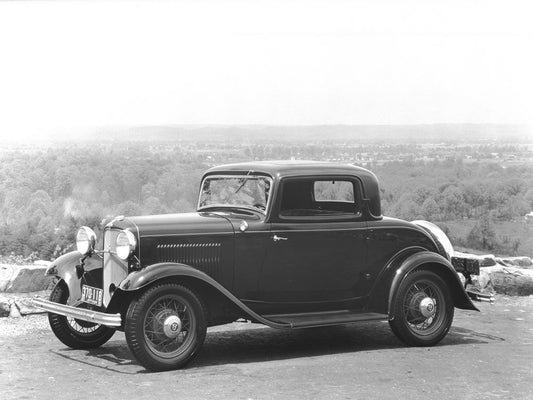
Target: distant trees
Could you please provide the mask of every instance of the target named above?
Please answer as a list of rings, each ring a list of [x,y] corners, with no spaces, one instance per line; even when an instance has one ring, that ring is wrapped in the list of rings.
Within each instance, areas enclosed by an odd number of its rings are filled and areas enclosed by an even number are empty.
[[[88,225],[98,230],[114,215],[130,215],[187,212],[195,209],[200,178],[207,167],[201,152],[183,149],[178,145],[153,147],[145,143],[130,145],[120,144],[84,145],[27,151],[4,151],[0,156],[0,254],[51,259],[69,250],[73,246],[75,232],[80,225]],[[406,156],[404,162],[394,161],[372,166],[373,171],[379,178],[381,185],[382,207],[385,214],[409,220],[424,219],[445,224],[449,221],[476,221],[471,230],[457,239],[465,245],[489,251],[516,252],[525,241],[511,235],[503,236],[498,234],[496,227],[500,221],[520,221],[526,213],[533,210],[533,168],[527,166],[506,168],[494,163],[464,162],[460,158],[441,161],[422,162]],[[242,152],[235,151],[231,146],[222,145],[216,163],[243,161],[252,159],[286,159],[293,157],[312,159],[328,158],[348,151],[345,146],[329,144],[323,147],[318,145],[272,144],[243,146]],[[383,152],[383,148],[369,146],[368,152]],[[409,149],[407,145],[401,145],[400,150],[407,153]]]
[[[473,248],[492,251],[496,248],[496,232],[492,222],[488,216],[484,216],[477,222],[468,234],[466,239],[467,245]]]
[[[419,169],[423,164],[415,163],[409,167],[401,163],[391,163],[374,169],[386,190],[385,212],[401,218],[410,219],[416,214],[429,219],[440,221],[473,218],[479,219],[486,215],[495,220],[505,221],[522,219],[525,214],[533,209],[533,169],[515,168],[504,168],[488,163],[476,163],[468,165],[458,161],[454,163],[446,162],[427,165],[422,174]]]
[[[196,198],[200,176],[207,166],[193,162],[182,154],[170,152],[155,155],[140,144],[121,151],[107,146],[71,147],[30,152],[8,152],[0,154],[0,254],[7,255],[12,253],[24,256],[36,255],[48,259],[56,257],[72,247],[77,226],[88,225],[100,230],[105,221],[119,214],[132,215],[186,211],[191,211]]]
[[[505,168],[493,163],[464,163],[460,160],[428,164],[418,163],[391,163],[376,167],[374,171],[380,178],[383,187],[384,197],[383,207],[386,214],[409,220],[421,218],[445,224],[449,221],[460,220],[473,220],[477,221],[465,236],[456,238],[460,244],[471,248],[509,254],[516,254],[524,240],[506,235],[499,235],[495,229],[497,222],[512,221],[523,221],[524,215],[533,210],[533,169],[524,167]]]

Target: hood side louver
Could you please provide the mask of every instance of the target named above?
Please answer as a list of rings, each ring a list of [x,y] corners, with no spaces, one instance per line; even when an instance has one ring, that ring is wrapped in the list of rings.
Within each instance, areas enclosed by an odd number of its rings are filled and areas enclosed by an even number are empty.
[[[213,277],[216,277],[221,260],[221,243],[211,242],[205,243],[185,243],[163,244],[157,245],[157,256],[159,262],[173,262],[186,264],[195,267]]]

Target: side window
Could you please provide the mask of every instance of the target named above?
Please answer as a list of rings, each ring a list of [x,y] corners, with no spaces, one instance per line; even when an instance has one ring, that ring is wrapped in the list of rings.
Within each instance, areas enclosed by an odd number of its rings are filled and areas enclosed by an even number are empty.
[[[319,217],[324,218],[331,217],[335,218],[342,217],[352,217],[359,212],[356,191],[358,186],[352,181],[345,178],[341,179],[291,179],[284,182],[282,188],[282,197],[281,202],[280,217]]]

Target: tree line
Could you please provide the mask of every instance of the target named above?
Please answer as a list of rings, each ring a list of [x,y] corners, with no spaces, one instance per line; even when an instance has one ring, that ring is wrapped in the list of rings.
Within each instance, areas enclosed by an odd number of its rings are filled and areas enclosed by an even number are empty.
[[[0,256],[52,259],[72,249],[77,228],[82,225],[88,225],[99,231],[114,216],[186,212],[195,210],[201,175],[209,166],[205,153],[173,146],[152,148],[146,142],[133,145],[119,144],[107,144],[86,146],[74,145],[56,148],[10,151],[0,152]],[[520,250],[520,238],[500,237],[495,229],[499,221],[521,221],[526,213],[533,210],[533,169],[527,165],[510,168],[487,162],[465,162],[461,159],[449,159],[444,161],[423,162],[419,161],[394,162],[368,166],[380,179],[383,211],[387,215],[409,220],[424,219],[439,223],[445,227],[449,221],[472,220],[477,221],[470,232],[458,237],[449,231],[450,236],[460,245],[512,254]],[[226,158],[218,157],[219,163],[250,160],[250,154],[231,152]],[[316,158],[306,152],[306,146],[301,146],[298,151],[301,158]],[[339,145],[339,152],[346,151]]]

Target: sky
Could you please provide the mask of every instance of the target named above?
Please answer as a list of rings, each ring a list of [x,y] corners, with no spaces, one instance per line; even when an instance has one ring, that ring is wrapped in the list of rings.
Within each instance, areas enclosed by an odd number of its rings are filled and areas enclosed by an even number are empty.
[[[533,124],[533,3],[526,1],[439,1],[428,0],[378,1],[259,0],[123,1],[0,1],[0,139],[37,137],[71,129],[123,125],[228,124],[312,125],[317,124],[401,124],[474,123]]]

